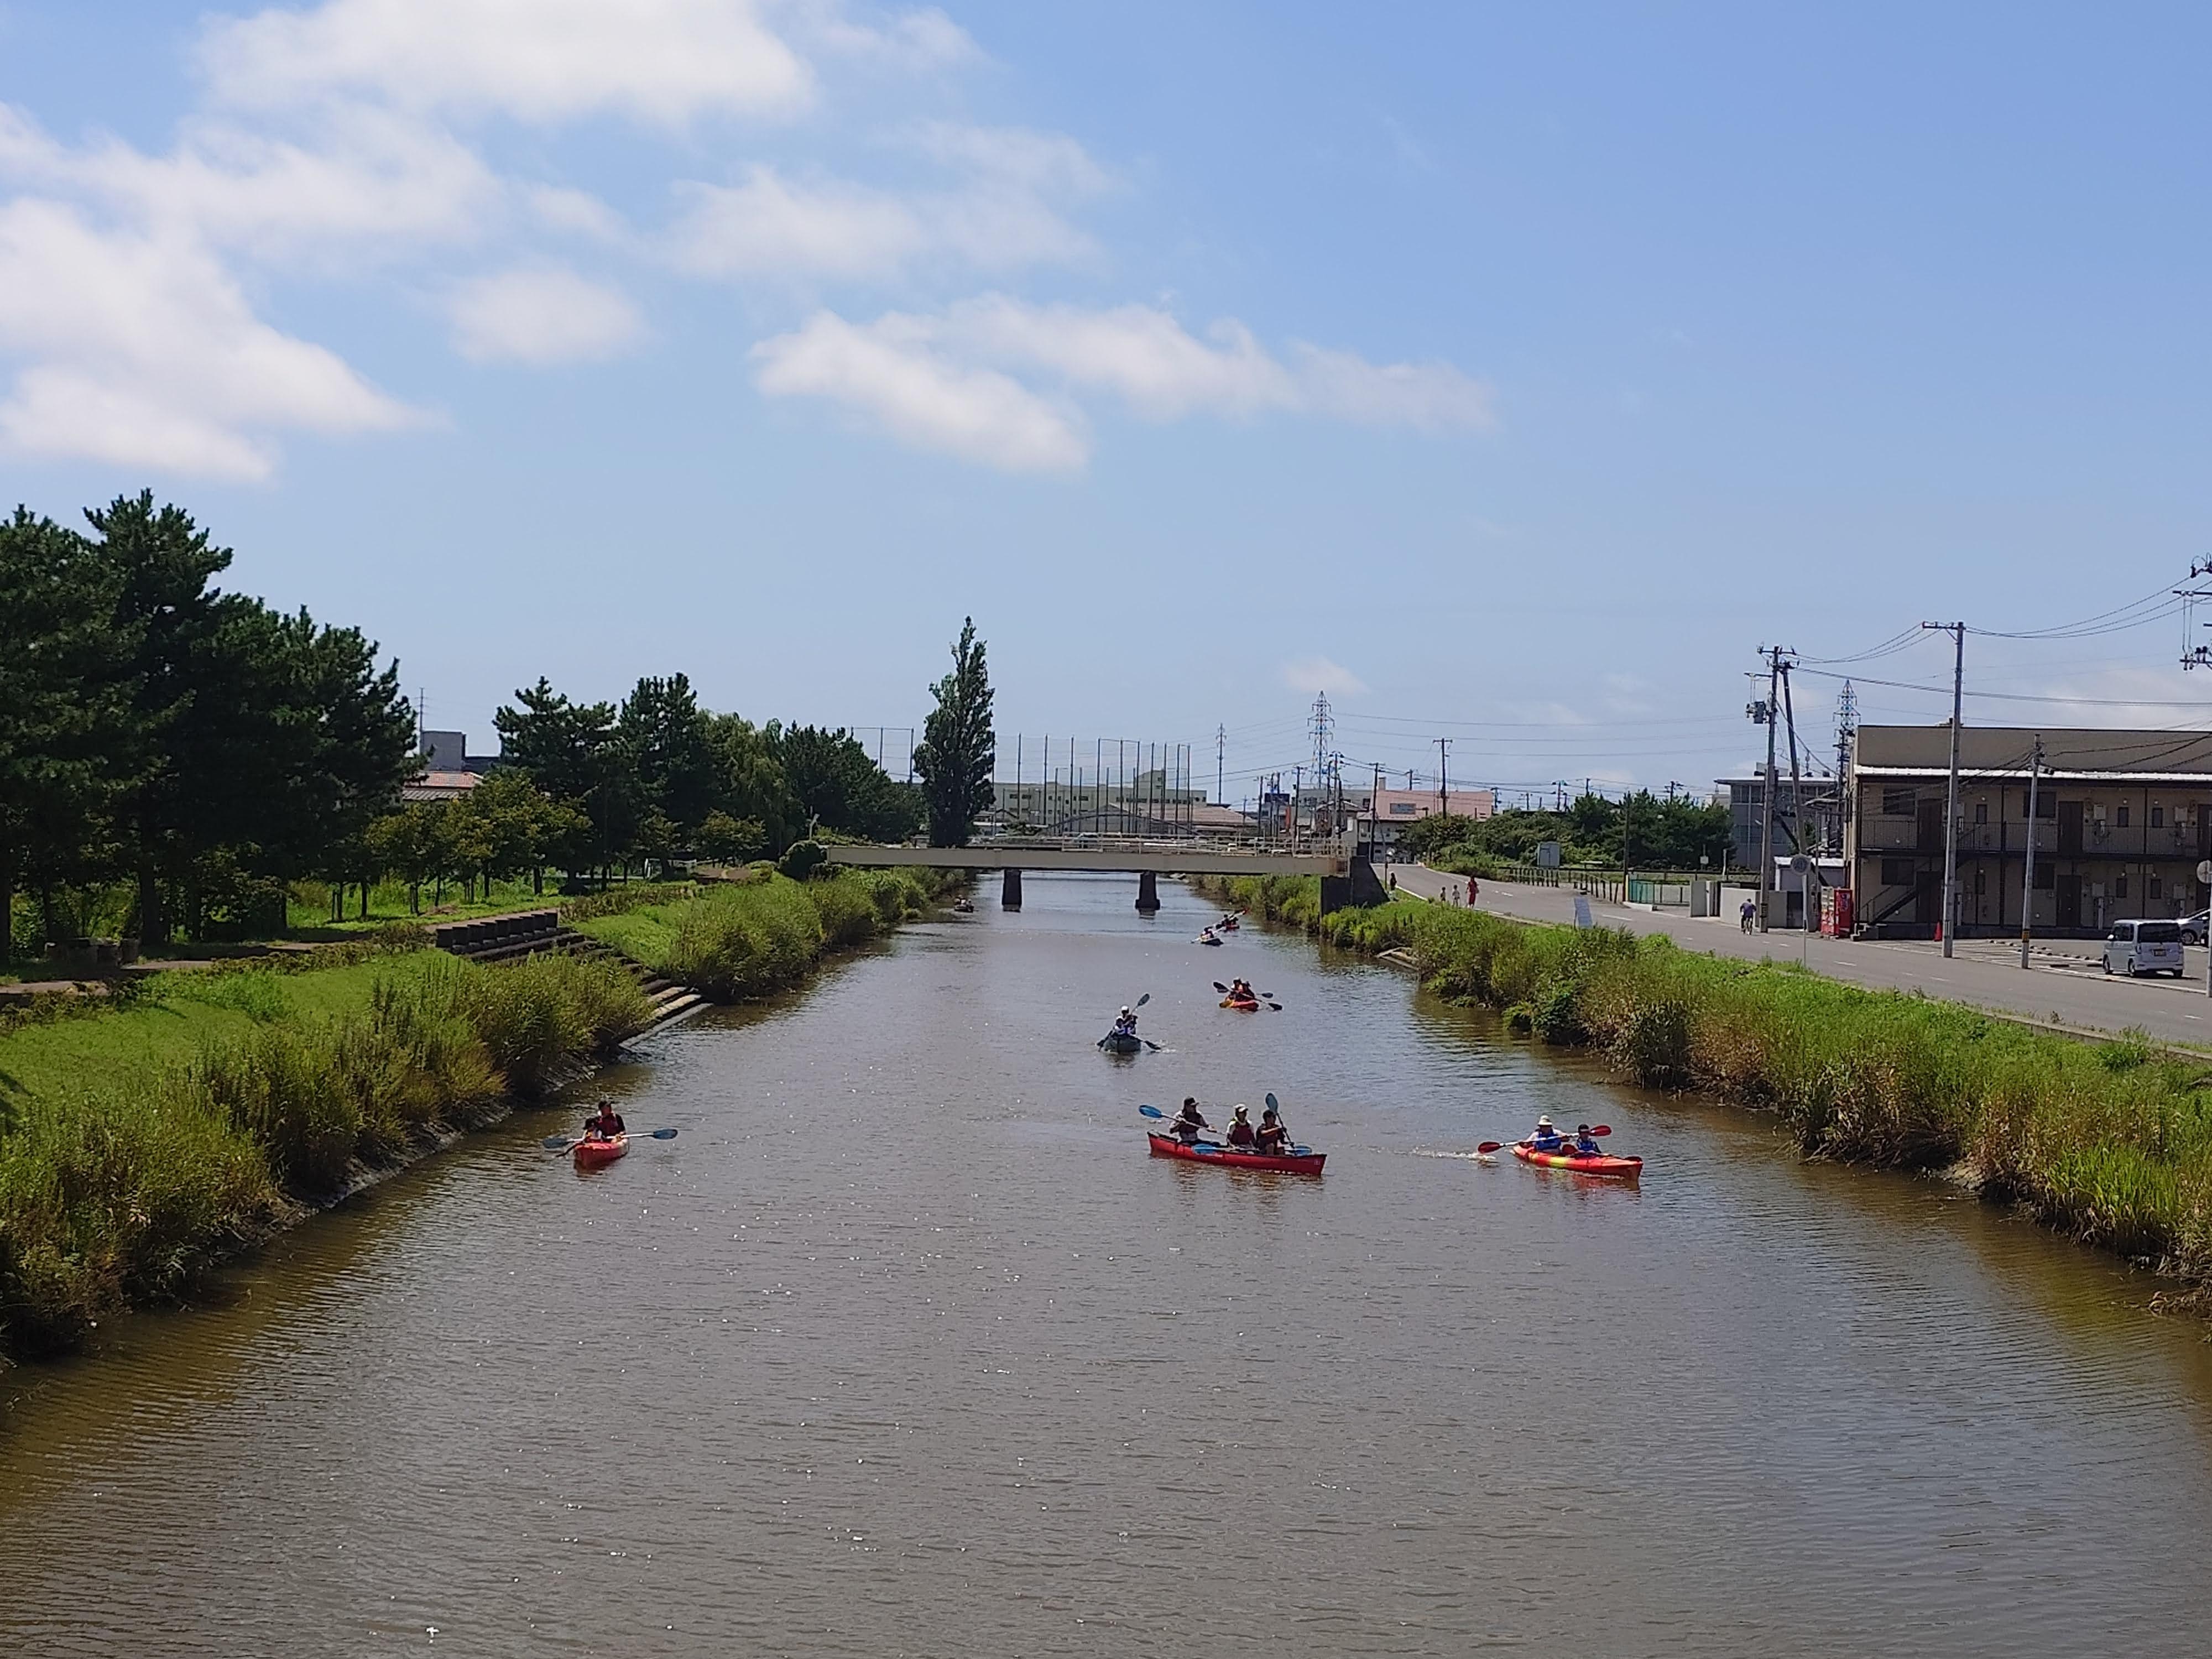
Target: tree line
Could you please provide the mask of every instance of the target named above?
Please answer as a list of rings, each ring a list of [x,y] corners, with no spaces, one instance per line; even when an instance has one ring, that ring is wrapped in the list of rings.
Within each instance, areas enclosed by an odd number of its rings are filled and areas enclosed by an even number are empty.
[[[1405,826],[1399,842],[1418,857],[1430,861],[1457,854],[1512,863],[1530,863],[1541,842],[1558,842],[1566,864],[1620,866],[1626,859],[1642,867],[1697,871],[1702,854],[1717,871],[1726,865],[1730,836],[1729,809],[1723,804],[1657,797],[1644,789],[1617,801],[1589,792],[1577,796],[1563,811],[1505,809],[1484,820],[1432,814]]]
[[[337,896],[392,877],[416,888],[528,876],[540,891],[549,870],[580,884],[647,860],[774,859],[812,836],[900,842],[926,826],[939,844],[962,845],[990,797],[990,697],[982,645],[968,623],[914,758],[917,783],[893,781],[846,730],[749,720],[703,708],[684,674],[642,678],[620,702],[575,700],[542,678],[495,714],[503,753],[491,772],[457,799],[401,802],[402,787],[422,773],[416,715],[375,641],[216,586],[233,558],[179,507],[156,504],[150,490],[86,513],[82,531],[19,508],[0,527],[0,963],[13,958],[19,896],[48,943],[76,933],[82,895],[123,886],[130,895],[122,931],[146,944],[280,930],[293,883],[319,880]]]

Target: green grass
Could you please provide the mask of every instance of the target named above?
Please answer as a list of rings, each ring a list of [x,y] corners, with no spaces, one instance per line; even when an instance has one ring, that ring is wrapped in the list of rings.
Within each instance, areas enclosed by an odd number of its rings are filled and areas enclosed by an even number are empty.
[[[2050,1225],[2189,1280],[2212,1281],[2212,1068],[2154,1048],[2137,1033],[2099,1044],[2033,1030],[1959,1003],[1860,988],[1785,965],[1749,963],[1682,950],[1666,937],[1513,921],[1484,912],[1406,901],[1320,917],[1310,878],[1204,884],[1204,888],[1352,949],[1410,949],[1425,983],[1445,996],[1501,1010],[1511,1028],[1547,1043],[1594,1050],[1625,1078],[1646,1086],[1695,1092],[1779,1115],[1806,1154],[1891,1167],[1954,1170],[1989,1199],[2021,1204]]]
[[[550,955],[490,967],[417,950],[319,968],[282,958],[214,971],[155,975],[122,1006],[55,1005],[51,1018],[15,1018],[0,1036],[0,1348],[27,1352],[69,1346],[108,1308],[177,1294],[211,1262],[344,1184],[358,1168],[392,1165],[445,1127],[471,1122],[508,1097],[542,1090],[569,1063],[610,1048],[650,1022],[651,1005],[620,965]]]
[[[918,872],[848,870],[801,882],[775,873],[744,884],[711,884],[695,897],[577,922],[580,930],[637,961],[720,1002],[750,1000],[795,985],[823,955],[856,947],[880,933],[923,914],[950,884]]]

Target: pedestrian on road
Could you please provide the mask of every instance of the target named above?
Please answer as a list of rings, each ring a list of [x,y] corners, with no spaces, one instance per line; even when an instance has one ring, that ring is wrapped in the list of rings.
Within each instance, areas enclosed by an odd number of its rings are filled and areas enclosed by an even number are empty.
[[[1740,923],[1741,931],[1747,934],[1753,932],[1753,926],[1756,910],[1755,900],[1745,899],[1740,908]]]
[[[1479,893],[1479,883],[1470,878],[1468,886],[1467,902],[1471,907]]]

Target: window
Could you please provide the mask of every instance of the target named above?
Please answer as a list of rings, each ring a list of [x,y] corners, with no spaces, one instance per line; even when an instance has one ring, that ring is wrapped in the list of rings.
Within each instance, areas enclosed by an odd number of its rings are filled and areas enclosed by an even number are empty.
[[[1881,812],[1887,816],[1912,816],[1916,810],[1916,791],[1911,788],[1885,788],[1881,794]]]
[[[2055,890],[2055,870],[2049,860],[2039,864],[2034,873],[2034,888],[2039,890]]]
[[[2154,873],[2148,876],[2147,884],[2148,897],[2153,900],[2162,898],[2162,878],[2159,875]]]
[[[2128,805],[2123,804],[2116,806],[2114,821],[2117,828],[2125,829],[2130,826],[2130,810]]]
[[[2156,944],[2174,944],[2179,942],[2179,930],[2178,923],[2171,921],[2146,921],[2137,924],[2135,931],[2137,942]]]
[[[2154,829],[2165,828],[2164,807],[2159,804],[2152,804],[2149,807],[2149,827]]]
[[[1393,801],[1389,806],[1390,814],[1394,816],[1417,816],[1419,811],[1418,803],[1398,801]]]
[[[2055,793],[2045,790],[2038,794],[2035,816],[2041,819],[2055,819],[2057,815],[2057,805]]]
[[[2128,877],[2124,872],[2116,877],[2113,885],[2113,895],[2116,898],[2124,899],[2128,896]]]
[[[1885,858],[1881,860],[1881,881],[1885,886],[1909,886],[1914,884],[1915,878],[1914,860],[1910,858]]]
[[[1985,825],[1988,821],[1988,806],[1986,801],[1976,803],[1973,821],[1976,825]]]

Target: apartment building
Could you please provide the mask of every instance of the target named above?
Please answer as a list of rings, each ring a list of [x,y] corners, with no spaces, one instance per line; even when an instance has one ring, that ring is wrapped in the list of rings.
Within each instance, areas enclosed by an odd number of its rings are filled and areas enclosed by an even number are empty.
[[[2030,836],[2036,850],[2029,915],[2037,933],[2093,938],[2118,919],[2179,916],[2207,904],[2206,888],[2196,878],[2198,861],[2212,857],[2212,732],[1967,727],[1962,732],[1957,841],[1960,938],[2017,933]],[[1945,726],[1859,726],[1846,804],[1845,846],[1858,932],[1878,937],[1936,937],[1941,920],[1950,729]],[[2028,816],[2031,772],[2039,737],[2043,749],[2033,819]]]

